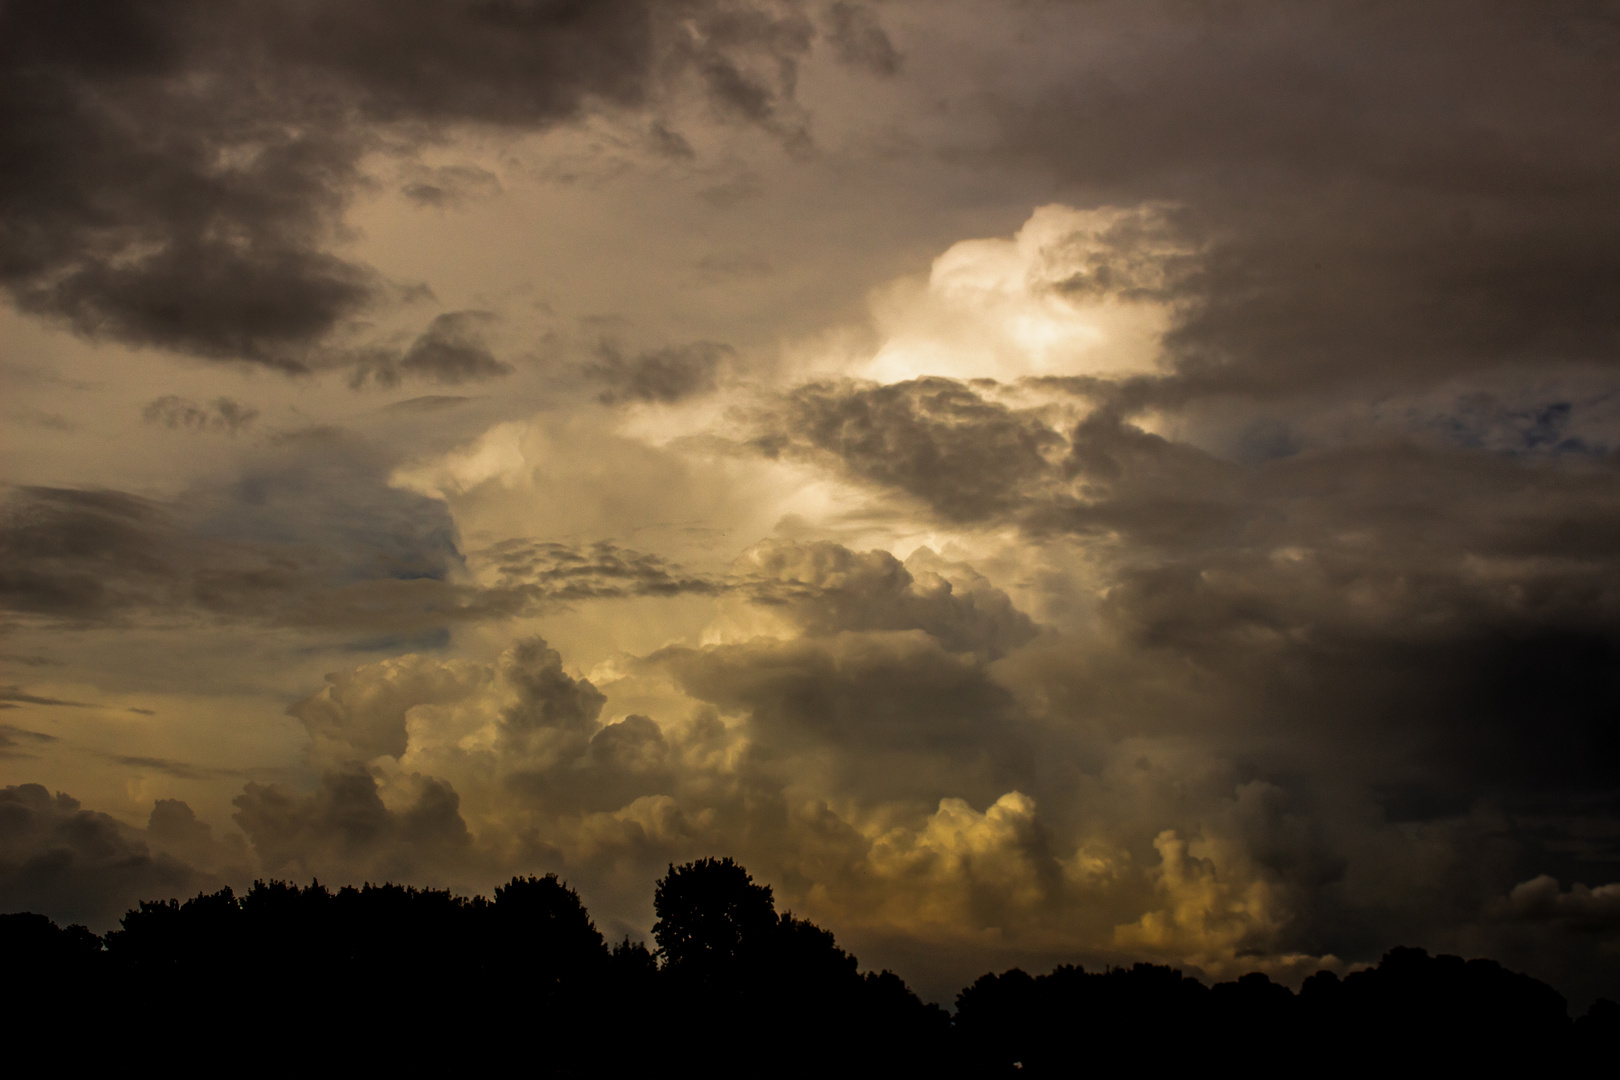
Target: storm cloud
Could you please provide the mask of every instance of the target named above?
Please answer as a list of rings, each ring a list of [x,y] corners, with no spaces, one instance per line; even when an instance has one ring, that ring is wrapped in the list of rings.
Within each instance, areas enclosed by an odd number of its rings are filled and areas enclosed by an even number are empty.
[[[7,166],[0,178],[0,280],[23,311],[60,320],[81,334],[298,372],[323,365],[319,347],[332,332],[382,299],[390,286],[377,270],[330,250],[371,151],[406,154],[458,124],[541,131],[594,110],[644,108],[676,71],[693,71],[718,105],[748,121],[786,129],[793,59],[809,46],[810,28],[790,9],[739,3],[652,5],[633,0],[591,4],[371,3],[202,4],[179,0],[155,5],[117,2],[69,12],[47,3],[8,3],[0,14],[0,102]],[[409,351],[401,364],[448,382],[500,372],[497,362],[454,341],[452,328],[440,325]],[[414,201],[443,202],[445,185],[417,183]]]
[[[81,923],[103,928],[112,924],[123,911],[144,897],[187,893],[211,883],[214,878],[148,843],[141,833],[104,814],[83,810],[76,799],[32,783],[0,789],[0,902],[9,910],[54,911]]]
[[[1612,303],[1615,263],[1607,254],[1620,224],[1607,191],[1620,164],[1620,147],[1606,118],[1616,105],[1614,13],[1601,6],[1569,3],[1553,13],[1500,3],[1446,3],[1418,8],[1390,3],[1334,3],[1303,10],[1262,2],[1217,10],[1101,4],[1074,9],[1075,31],[1103,34],[1130,27],[1130,45],[1096,56],[1003,111],[1003,149],[1047,170],[1084,203],[1164,199],[1182,205],[1182,226],[1209,246],[1167,347],[1180,375],[1156,394],[1233,393],[1273,396],[1325,391],[1340,384],[1408,385],[1503,363],[1612,363],[1620,340]]]
[[[1167,962],[1217,978],[1256,968],[1286,982],[1375,960],[1397,944],[1499,959],[1583,1001],[1620,992],[1620,392],[1618,19],[1604,4],[1450,3],[685,2],[351,3],[6,5],[0,15],[0,280],[14,304],[0,365],[15,444],[0,510],[0,583],[10,655],[38,658],[4,690],[8,902],[86,920],[134,891],[181,892],[254,874],[483,889],[514,874],[564,873],[613,935],[646,933],[648,884],[672,862],[731,854],[794,908],[935,995],[988,967]]]

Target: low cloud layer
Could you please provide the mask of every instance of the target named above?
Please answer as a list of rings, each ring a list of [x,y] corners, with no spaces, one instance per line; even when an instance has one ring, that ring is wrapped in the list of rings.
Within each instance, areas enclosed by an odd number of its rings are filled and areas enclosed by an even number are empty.
[[[206,870],[243,851],[215,843],[207,826],[198,822],[185,803],[158,802],[146,830],[133,829],[104,814],[84,810],[74,798],[32,784],[0,788],[0,903],[9,911],[50,911],[63,920],[105,927],[140,898],[186,894],[211,886],[219,879]]]

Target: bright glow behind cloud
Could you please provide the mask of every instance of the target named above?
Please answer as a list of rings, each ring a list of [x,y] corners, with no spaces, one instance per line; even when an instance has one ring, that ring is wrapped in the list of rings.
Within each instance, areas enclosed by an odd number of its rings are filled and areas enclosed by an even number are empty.
[[[935,259],[926,283],[911,279],[894,282],[873,295],[873,321],[883,341],[872,357],[848,373],[886,383],[929,375],[1008,381],[1031,375],[1117,375],[1153,371],[1171,314],[1164,287],[1189,249],[1175,241],[1159,208],[1081,211],[1057,204],[1039,207],[1012,238],[962,240]]]

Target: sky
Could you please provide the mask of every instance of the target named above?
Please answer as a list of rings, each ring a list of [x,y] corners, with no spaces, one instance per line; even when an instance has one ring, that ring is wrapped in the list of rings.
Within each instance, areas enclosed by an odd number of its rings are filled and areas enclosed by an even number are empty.
[[[561,874],[609,937],[647,937],[653,882],[673,863],[728,854],[861,958],[942,1001],[987,969],[1164,962],[1210,979],[1350,970],[1401,944],[1502,960],[1581,1001],[1620,990],[1620,12],[1610,3],[951,0],[146,0],[0,7],[0,906],[106,929],[134,902],[271,879],[398,882],[483,893],[516,874]]]

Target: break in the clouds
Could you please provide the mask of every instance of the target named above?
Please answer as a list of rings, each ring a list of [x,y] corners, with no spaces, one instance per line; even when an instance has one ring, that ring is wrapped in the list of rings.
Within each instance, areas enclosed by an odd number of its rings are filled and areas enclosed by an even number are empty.
[[[5,6],[0,16],[7,165],[0,176],[7,454],[0,534],[6,668],[0,743],[0,897],[102,928],[132,902],[271,875],[484,888],[515,873],[560,872],[614,934],[646,935],[648,885],[673,861],[732,854],[796,909],[936,996],[992,965],[1164,960],[1216,976],[1257,967],[1287,979],[1373,960],[1397,943],[1497,957],[1581,999],[1620,992],[1620,529],[1615,80],[1620,25],[1602,5],[793,3],[715,2]]]

